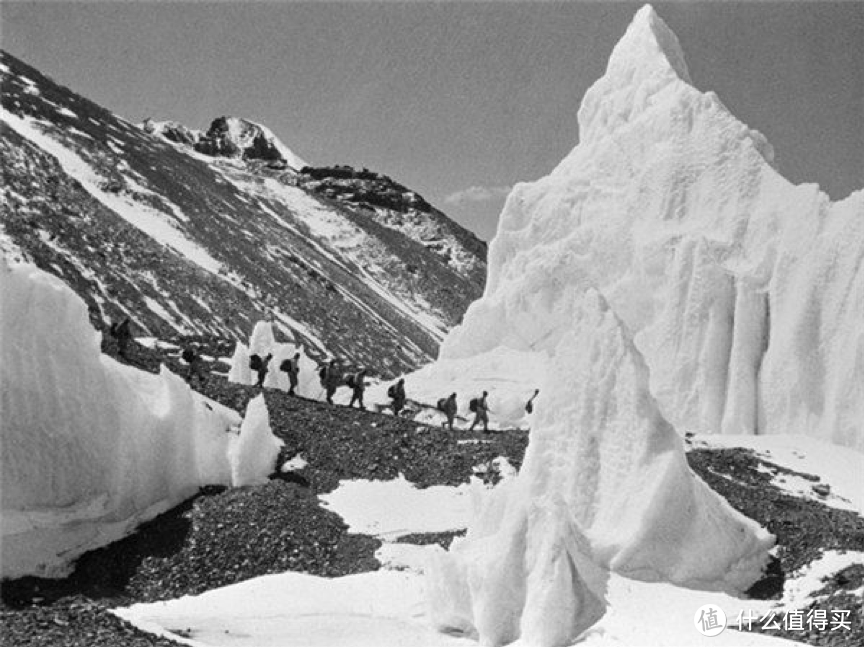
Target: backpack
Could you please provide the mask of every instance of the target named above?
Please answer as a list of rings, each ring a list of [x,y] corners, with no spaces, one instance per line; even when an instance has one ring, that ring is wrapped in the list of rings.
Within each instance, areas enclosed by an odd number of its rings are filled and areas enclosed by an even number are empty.
[[[280,367],[281,371],[290,373],[293,369],[292,364],[292,359],[286,359],[281,362]]]
[[[262,358],[258,354],[253,354],[250,358],[250,369],[255,370],[255,371],[260,370],[263,366]]]
[[[319,369],[318,373],[320,380],[324,381],[327,377],[327,367],[323,367]]]
[[[346,379],[346,385],[351,388],[355,388],[356,382],[355,376],[352,374],[353,375],[348,375]]]
[[[187,348],[183,350],[181,357],[186,363],[191,363],[195,357],[194,352],[191,348]]]
[[[446,407],[447,399],[445,398],[440,398],[437,402],[436,408],[441,411],[446,411]]]
[[[472,398],[469,403],[469,410],[472,412],[476,412],[478,408],[478,399],[476,398]]]
[[[387,392],[387,396],[391,398],[395,398],[397,397],[396,390],[396,385],[394,384],[388,388]]]

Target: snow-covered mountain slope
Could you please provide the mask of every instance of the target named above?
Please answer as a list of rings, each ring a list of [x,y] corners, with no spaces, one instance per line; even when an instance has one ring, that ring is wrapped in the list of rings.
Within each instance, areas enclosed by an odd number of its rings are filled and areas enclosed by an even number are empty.
[[[381,224],[366,211],[302,188],[296,168],[306,164],[264,127],[242,119],[220,117],[205,134],[174,123],[147,122],[140,128],[62,87],[4,52],[0,61],[3,88],[0,139],[3,167],[1,248],[63,278],[87,301],[93,322],[101,325],[106,318],[131,317],[136,333],[156,336],[183,333],[245,335],[255,322],[271,314],[283,334],[303,345],[315,357],[331,355],[368,365],[384,376],[407,370],[435,357],[440,340],[461,318],[468,304],[481,294],[485,273],[485,245],[431,208],[427,218],[460,233],[449,243],[457,251],[448,258],[431,247],[431,240]]]
[[[612,54],[605,75],[588,90],[579,109],[580,143],[546,178],[516,186],[508,198],[490,251],[488,280],[483,298],[471,306],[463,323],[443,342],[438,371],[446,374],[448,362],[459,361],[481,368],[510,353],[550,354],[571,328],[572,314],[558,305],[568,293],[596,286],[632,333],[650,368],[651,387],[663,414],[680,432],[731,433],[805,433],[862,450],[864,443],[864,190],[833,204],[815,185],[793,186],[773,169],[773,150],[762,135],[739,122],[713,93],[692,87],[678,40],[649,5],[640,10]],[[538,375],[526,375],[522,390],[526,398],[537,384]],[[520,369],[512,366],[507,378],[520,377]],[[490,383],[494,411],[496,394]]]
[[[192,391],[184,381],[163,367],[158,376],[117,362],[100,353],[100,335],[91,327],[85,303],[57,278],[27,263],[8,268],[5,258],[0,258],[0,375],[2,458],[2,505],[0,509],[2,555],[0,577],[63,575],[80,554],[121,538],[139,524],[190,497],[203,485],[222,484],[239,486],[264,481],[273,470],[281,442],[271,434],[263,397],[252,401],[238,436],[239,414]]]

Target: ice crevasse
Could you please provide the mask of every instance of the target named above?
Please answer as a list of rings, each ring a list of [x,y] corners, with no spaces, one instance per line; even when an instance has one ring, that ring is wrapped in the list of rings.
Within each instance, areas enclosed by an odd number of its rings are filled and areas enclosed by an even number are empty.
[[[549,175],[533,183],[517,184],[507,199],[490,251],[486,291],[442,344],[439,361],[407,379],[410,392],[422,390],[422,382],[438,383],[458,365],[462,381],[476,390],[472,372],[500,363],[518,376],[526,354],[545,358],[570,331],[570,314],[556,305],[565,292],[594,285],[629,329],[650,370],[651,389],[664,416],[682,433],[802,433],[861,450],[864,444],[864,190],[833,204],[814,184],[792,185],[773,168],[773,149],[762,135],[739,122],[714,94],[693,88],[678,40],[649,5],[640,10],[611,55],[605,74],[586,92],[579,111],[579,144]],[[539,378],[528,369],[517,392],[527,398]],[[494,391],[490,394],[493,410],[518,410],[518,403],[502,402]]]
[[[449,552],[436,552],[427,571],[427,594],[431,618],[437,627],[477,636],[484,645],[504,645],[519,639],[530,645],[567,645],[605,613],[605,589],[609,570],[641,580],[662,581],[711,590],[744,591],[761,577],[775,538],[753,521],[738,513],[688,468],[681,438],[663,417],[648,389],[648,369],[621,322],[597,290],[571,291],[562,300],[573,318],[569,331],[558,340],[543,387],[545,396],[519,476],[478,501],[466,538],[454,540]]]
[[[265,479],[273,470],[281,442],[270,433],[264,399],[251,401],[245,421],[235,412],[192,391],[183,380],[163,367],[157,376],[120,363],[100,353],[100,335],[90,326],[85,303],[60,280],[28,264],[9,265],[0,258],[0,369],[2,461],[2,578],[26,575],[63,576],[81,553],[120,538],[140,523],[176,505],[207,484],[246,485]]]

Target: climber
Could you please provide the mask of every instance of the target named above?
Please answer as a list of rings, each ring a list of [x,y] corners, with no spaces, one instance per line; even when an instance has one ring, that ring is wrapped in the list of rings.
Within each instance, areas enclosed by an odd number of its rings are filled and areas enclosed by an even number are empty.
[[[258,377],[256,387],[263,388],[263,384],[265,379],[268,372],[268,368],[269,364],[273,356],[271,352],[265,357],[261,359],[257,369],[256,369]]]
[[[348,406],[353,407],[354,402],[357,401],[359,408],[365,410],[365,406],[363,400],[364,391],[366,386],[365,381],[365,377],[367,373],[367,369],[364,368],[354,374],[349,376],[346,382],[348,386],[352,388],[352,397]]]
[[[290,395],[295,395],[295,390],[298,386],[299,382],[298,378],[299,374],[299,365],[300,353],[296,352],[293,358],[285,359],[280,366],[280,370],[288,374],[290,385],[288,393]]]
[[[392,404],[394,415],[399,415],[405,404],[406,396],[404,386],[404,378],[400,378],[397,383],[392,384],[388,389],[387,394],[392,400]]]
[[[326,389],[326,402],[333,405],[333,396],[338,388],[343,382],[343,377],[336,365],[336,360],[332,359],[326,367],[322,368],[319,374],[322,386]]]
[[[488,392],[484,391],[481,398],[475,398],[470,401],[469,408],[475,413],[475,417],[470,426],[468,431],[473,431],[474,427],[481,421],[483,424],[483,429],[484,433],[488,433],[488,414],[489,410],[487,400]]]
[[[446,422],[442,424],[442,428],[448,428],[452,432],[454,429],[453,423],[458,410],[458,406],[456,400],[457,394],[453,392],[448,398],[439,400],[438,407],[446,416]]]

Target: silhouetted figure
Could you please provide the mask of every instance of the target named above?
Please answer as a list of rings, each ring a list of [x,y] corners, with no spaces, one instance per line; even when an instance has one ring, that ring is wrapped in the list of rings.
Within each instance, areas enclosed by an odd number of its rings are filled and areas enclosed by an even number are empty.
[[[405,404],[406,400],[406,396],[404,386],[404,378],[400,378],[397,382],[391,385],[388,389],[387,394],[392,400],[392,404],[394,415],[399,415]]]
[[[484,391],[481,398],[472,399],[470,405],[471,410],[475,413],[475,417],[470,426],[468,431],[473,431],[474,428],[479,422],[483,422],[483,429],[484,433],[488,433],[488,410],[489,412],[487,401],[488,392]]]
[[[336,360],[331,360],[327,366],[318,374],[321,378],[321,382],[326,391],[326,400],[329,404],[333,405],[333,396],[340,385],[342,385],[343,379],[341,372],[337,367]]]
[[[272,353],[268,353],[266,357],[260,359],[260,361],[258,364],[258,368],[256,369],[258,378],[257,380],[256,387],[263,388],[263,384],[267,375],[269,368],[269,364],[273,357]]]
[[[298,386],[299,382],[299,365],[300,353],[298,352],[293,356],[295,357],[284,360],[279,368],[288,374],[290,385],[288,393],[290,395],[295,395],[295,390]]]
[[[193,346],[189,346],[183,350],[181,357],[187,364],[187,381],[191,385],[193,382],[193,378],[197,377],[200,384],[204,383],[205,379],[201,371],[201,356]]]
[[[365,406],[363,400],[364,393],[366,385],[365,382],[365,378],[367,371],[365,368],[348,377],[347,385],[352,388],[352,397],[348,406],[352,408],[356,400],[358,403],[359,408],[365,410]]]
[[[458,410],[458,406],[456,400],[457,394],[453,393],[446,399],[442,398],[439,402],[439,409],[446,414],[446,422],[441,425],[444,429],[448,428],[452,432],[454,429],[454,420]]]

